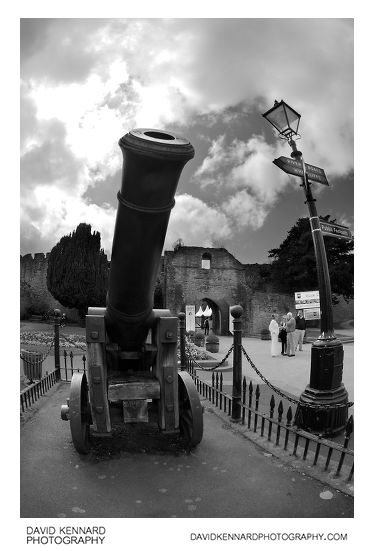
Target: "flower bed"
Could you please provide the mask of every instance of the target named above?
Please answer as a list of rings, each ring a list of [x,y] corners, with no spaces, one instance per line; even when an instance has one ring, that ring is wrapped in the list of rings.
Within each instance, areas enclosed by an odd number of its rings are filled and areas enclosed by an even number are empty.
[[[36,332],[30,331],[21,331],[20,336],[20,343],[22,346],[33,347],[49,347],[53,344],[54,340],[54,334],[40,331]],[[66,348],[86,348],[86,344],[85,340],[81,335],[73,334],[60,334],[60,346]]]
[[[34,331],[21,331],[20,336],[20,343],[22,347],[27,347],[28,350],[33,351],[40,351],[41,347],[44,350],[49,348],[54,343],[54,334],[40,331],[32,332]],[[72,334],[60,334],[60,347],[69,348],[75,348],[86,350],[86,343],[84,338],[82,335]],[[198,347],[193,343],[186,340],[186,354],[196,360],[205,360],[212,359],[206,351]],[[179,346],[179,338],[178,341],[178,359],[180,359]]]
[[[197,361],[200,360],[206,360],[213,359],[205,351],[198,347],[193,343],[188,341],[186,341],[186,353],[187,357],[191,357]],[[179,361],[180,359],[179,339],[178,344],[177,355]]]

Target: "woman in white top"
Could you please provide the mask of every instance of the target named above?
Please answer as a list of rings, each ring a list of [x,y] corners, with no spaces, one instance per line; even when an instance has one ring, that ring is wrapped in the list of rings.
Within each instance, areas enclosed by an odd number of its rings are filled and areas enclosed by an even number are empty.
[[[271,337],[271,356],[273,357],[277,356],[278,340],[279,330],[279,326],[276,320],[275,321],[275,316],[273,313],[272,318],[272,319],[269,325],[269,329]]]

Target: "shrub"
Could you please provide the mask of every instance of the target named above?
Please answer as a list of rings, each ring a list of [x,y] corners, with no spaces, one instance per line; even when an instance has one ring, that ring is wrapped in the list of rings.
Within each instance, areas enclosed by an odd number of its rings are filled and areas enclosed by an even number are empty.
[[[206,337],[206,350],[213,353],[217,353],[219,350],[219,339],[216,335],[212,334],[211,334]]]

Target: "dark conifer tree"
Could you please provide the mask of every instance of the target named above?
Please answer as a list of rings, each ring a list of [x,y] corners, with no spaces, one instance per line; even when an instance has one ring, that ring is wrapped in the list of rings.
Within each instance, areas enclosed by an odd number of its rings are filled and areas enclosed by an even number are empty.
[[[89,306],[105,306],[105,302],[108,276],[108,262],[105,253],[100,247],[101,238],[99,232],[91,232],[91,224],[80,223],[72,233],[61,238],[51,251],[48,259],[47,286],[51,294],[64,306],[70,308],[77,308],[81,319],[85,315]]]

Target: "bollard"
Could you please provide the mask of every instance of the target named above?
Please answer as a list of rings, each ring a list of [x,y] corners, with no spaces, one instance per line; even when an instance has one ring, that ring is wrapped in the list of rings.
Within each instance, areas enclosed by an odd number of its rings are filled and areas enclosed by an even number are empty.
[[[61,311],[58,309],[54,309],[54,345],[55,365],[55,369],[57,372],[57,379],[60,380],[61,378],[60,365],[60,361],[59,338],[59,331],[60,325]]]
[[[242,387],[242,326],[241,317],[243,313],[243,309],[240,305],[236,305],[230,308],[230,312],[234,319],[233,322],[233,339],[234,343],[233,356],[233,377],[232,400],[231,420],[238,423],[241,419],[241,409]]]
[[[178,315],[179,320],[180,342],[180,367],[181,371],[187,370],[186,369],[186,361],[185,340],[185,313],[181,311]]]

